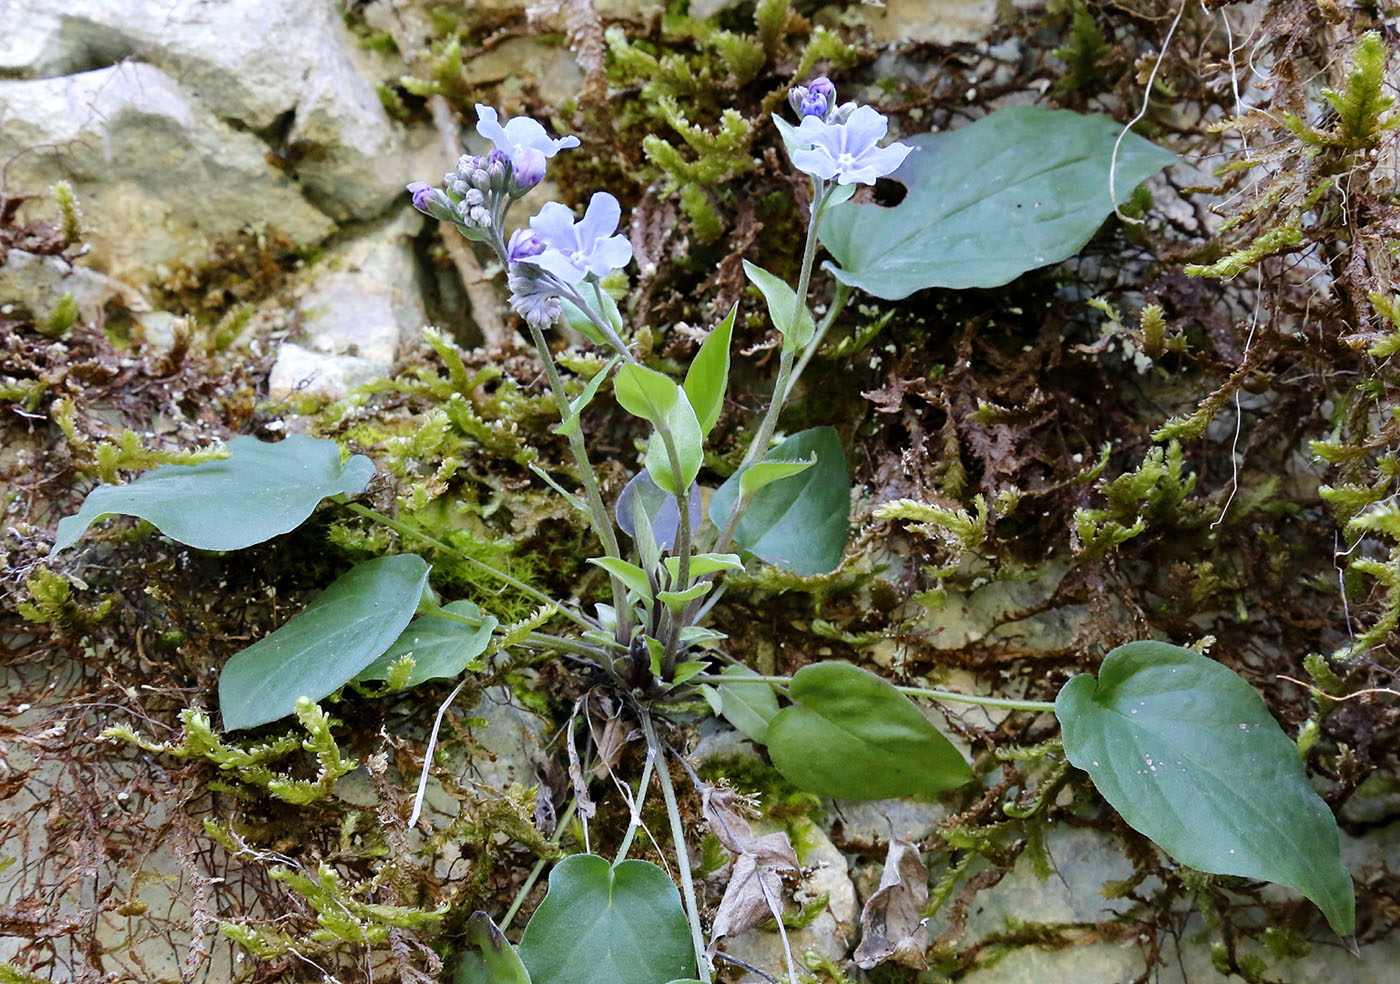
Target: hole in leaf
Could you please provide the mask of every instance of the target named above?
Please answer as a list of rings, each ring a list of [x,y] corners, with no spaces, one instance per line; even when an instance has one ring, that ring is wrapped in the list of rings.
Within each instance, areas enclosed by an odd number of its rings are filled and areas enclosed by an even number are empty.
[[[878,178],[875,183],[873,193],[875,204],[886,207],[894,207],[904,200],[908,192],[907,186],[897,181],[885,178]]]

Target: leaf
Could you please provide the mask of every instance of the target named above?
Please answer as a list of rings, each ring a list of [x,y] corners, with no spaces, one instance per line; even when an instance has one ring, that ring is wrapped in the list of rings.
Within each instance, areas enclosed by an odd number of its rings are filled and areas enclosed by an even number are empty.
[[[657,547],[664,550],[673,549],[677,535],[680,515],[675,497],[660,488],[646,471],[641,471],[630,480],[619,495],[615,508],[615,515],[619,528],[630,537],[635,538],[637,509],[642,509],[644,515],[649,516],[653,539]],[[702,518],[699,488],[692,484],[689,500],[692,531],[698,527]]]
[[[955,131],[917,135],[904,141],[916,148],[890,177],[909,186],[907,196],[893,208],[848,203],[830,211],[823,219],[819,237],[839,265],[825,264],[840,281],[891,301],[928,287],[993,287],[1005,284],[1026,271],[1066,259],[1081,250],[1114,207],[1109,195],[1109,172],[1121,125],[1107,117],[1029,107],[1008,107]],[[1129,132],[1118,147],[1114,181],[1119,203],[1126,201],[1138,184],[1177,159],[1175,155]]]
[[[602,557],[588,558],[588,563],[595,564],[621,580],[626,587],[647,602],[652,601],[652,589],[646,573],[642,568],[623,560],[614,557],[604,556]]]
[[[772,323],[783,337],[785,347],[803,348],[815,333],[815,324],[804,300],[797,298],[795,290],[782,280],[762,268],[744,260],[743,267],[748,278],[764,296]]]
[[[738,555],[730,553],[719,554],[713,553],[701,553],[692,556],[689,568],[690,577],[698,577],[724,570],[743,570],[743,565]],[[673,581],[679,576],[679,557],[667,557],[664,562],[665,568],[670,575]]]
[[[264,638],[233,656],[226,664],[219,679],[220,704],[225,730],[245,729],[292,714],[298,697],[320,700],[346,684],[393,644],[413,617],[427,581],[429,565],[415,554],[381,557],[360,564],[339,577],[296,616]]]
[[[858,966],[867,971],[888,959],[917,970],[928,969],[925,954],[930,939],[921,919],[922,911],[928,900],[928,872],[915,845],[895,837],[890,842],[878,889],[866,902],[861,915],[861,942],[853,954]]]
[[[734,790],[726,787],[704,786],[702,790],[702,812],[716,837],[734,858],[730,879],[713,922],[709,951],[712,955],[721,938],[736,935],[765,922],[770,918],[780,919],[782,915],[781,896],[782,884],[778,871],[798,871],[799,861],[786,833],[779,831],[755,837],[749,824],[735,808],[740,799]]]
[[[518,952],[533,980],[553,984],[650,984],[693,976],[697,968],[686,916],[676,887],[658,866],[641,860],[626,860],[615,866],[595,855],[581,854],[566,858],[551,871],[548,893],[525,929]]]
[[[741,478],[740,488],[742,496],[751,497],[764,487],[774,482],[800,473],[815,465],[818,457],[814,454],[806,460],[791,461],[767,460],[760,461],[745,469]]]
[[[606,348],[611,346],[606,337],[585,311],[566,298],[560,297],[562,316],[572,328],[597,345]],[[620,312],[614,299],[605,291],[594,285],[582,285],[592,287],[595,312],[608,321],[616,334],[622,332],[622,321]]]
[[[466,940],[472,948],[463,954],[453,984],[531,984],[531,979],[515,950],[488,914],[477,910],[466,922]]]
[[[355,680],[388,680],[391,664],[405,656],[411,656],[414,662],[413,670],[401,689],[413,687],[431,679],[456,677],[465,670],[480,671],[485,664],[477,658],[486,650],[498,622],[494,616],[482,616],[474,602],[461,600],[445,605],[441,610],[451,614],[480,620],[479,626],[474,627],[465,623],[432,615],[422,615],[414,619],[389,648],[356,676]]]
[[[1354,896],[1351,878],[1340,861],[1338,830],[1332,813],[1310,786],[1296,748],[1271,716],[1257,692],[1231,670],[1191,650],[1159,642],[1141,641],[1117,647],[1103,661],[1097,686],[1091,674],[1080,674],[1064,685],[1055,703],[1070,763],[1089,773],[1100,793],[1131,826],[1153,840],[1178,862],[1207,872],[1267,880],[1293,887],[1317,904],[1335,931],[1344,937],[1354,931]]]
[[[806,665],[794,675],[789,691],[796,704],[780,711],[769,724],[767,745],[775,768],[798,787],[825,797],[865,800],[910,796],[929,796],[966,783],[972,772],[960,754],[909,699],[879,676],[851,665],[833,661]]]
[[[720,416],[727,384],[730,361],[729,353],[733,329],[738,307],[737,302],[725,317],[710,333],[701,345],[687,372],[684,383],[684,389],[699,421],[702,434],[707,437]]]
[[[296,528],[308,518],[320,500],[331,495],[360,493],[374,475],[374,465],[366,456],[354,455],[342,465],[339,447],[332,441],[295,434],[278,443],[265,443],[244,435],[228,441],[229,457],[192,466],[167,465],[145,473],[126,486],[100,485],[90,492],[77,513],[60,520],[52,554],[73,545],[90,524],[107,515],[124,514],[147,520],[172,539],[202,550],[239,550]]]
[[[655,483],[666,492],[675,494],[693,483],[703,461],[703,439],[698,419],[682,389],[664,374],[633,363],[624,365],[614,381],[614,393],[618,401],[627,411],[652,423],[658,430],[653,434],[646,453],[645,464]],[[665,428],[672,435],[681,475],[673,475],[670,458],[661,439],[659,430]]]
[[[610,375],[612,370],[621,360],[622,356],[615,356],[597,373],[592,378],[576,398],[570,401],[569,412],[555,428],[556,432],[566,437],[571,435],[578,430],[580,414],[591,403],[600,387]]]
[[[720,714],[742,734],[760,744],[767,744],[769,724],[780,710],[776,696],[771,685],[765,682],[743,683],[742,678],[746,676],[758,676],[755,672],[745,667],[730,666],[721,673],[726,677],[736,677],[735,681],[714,685],[721,699]]]
[[[803,575],[828,573],[841,563],[849,528],[850,484],[844,452],[834,427],[819,427],[799,432],[786,439],[766,455],[764,461],[791,462],[816,456],[818,463],[791,480],[762,487],[753,497],[747,511],[735,530],[735,542],[769,563]],[[722,529],[735,506],[746,469],[742,469],[730,477],[712,496],[709,506],[711,520]]]

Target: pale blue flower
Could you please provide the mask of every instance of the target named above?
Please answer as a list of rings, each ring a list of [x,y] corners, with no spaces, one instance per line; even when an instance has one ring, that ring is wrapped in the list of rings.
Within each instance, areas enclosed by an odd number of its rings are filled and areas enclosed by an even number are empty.
[[[877,178],[890,174],[898,167],[913,148],[898,142],[882,149],[877,145],[887,132],[888,120],[871,107],[863,105],[855,109],[843,123],[828,123],[815,116],[806,116],[795,130],[798,141],[811,146],[792,152],[794,167],[815,177],[845,185],[856,183],[873,184]]]
[[[550,137],[539,122],[529,117],[508,118],[503,125],[499,122],[496,110],[483,104],[476,104],[475,108],[478,115],[477,132],[483,137],[493,142],[497,149],[508,156],[515,171],[531,173],[540,166],[539,158],[526,153],[533,150],[546,159],[551,158],[560,150],[579,146],[580,141],[576,136],[570,135],[556,139]]]
[[[583,218],[576,223],[570,210],[559,202],[546,203],[530,222],[531,229],[546,248],[539,255],[522,257],[520,262],[536,265],[570,286],[576,285],[590,274],[599,277],[626,265],[632,259],[632,246],[626,237],[614,234],[622,214],[617,198],[606,192],[595,192],[591,198]]]

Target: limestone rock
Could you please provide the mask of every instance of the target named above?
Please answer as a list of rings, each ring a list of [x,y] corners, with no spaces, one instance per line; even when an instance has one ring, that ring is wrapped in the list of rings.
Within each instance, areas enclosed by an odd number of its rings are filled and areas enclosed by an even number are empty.
[[[125,63],[113,67],[60,78],[0,83],[0,101],[7,109],[0,135],[0,158],[11,158],[7,180],[13,189],[44,189],[60,178],[70,180],[84,213],[84,239],[92,246],[89,264],[119,278],[142,282],[177,264],[197,267],[213,258],[217,245],[253,225],[275,228],[297,245],[319,242],[333,230],[332,220],[306,202],[295,185],[265,160],[265,147],[252,135],[234,130],[191,101],[172,78],[149,64]]]

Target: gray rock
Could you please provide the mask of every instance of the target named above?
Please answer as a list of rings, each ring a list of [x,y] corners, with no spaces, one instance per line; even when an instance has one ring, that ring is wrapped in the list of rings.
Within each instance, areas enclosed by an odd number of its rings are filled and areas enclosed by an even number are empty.
[[[44,189],[61,177],[71,181],[84,214],[84,238],[92,247],[89,263],[118,278],[141,283],[178,264],[197,267],[213,259],[217,245],[253,225],[275,228],[297,245],[319,242],[335,228],[331,220],[304,200],[295,184],[265,160],[266,147],[253,136],[231,128],[191,101],[172,78],[149,64],[125,63],[114,67],[60,78],[0,83],[0,103],[7,107],[0,139],[0,158],[11,158],[7,180],[13,189]]]
[[[128,310],[140,312],[149,310],[149,303],[138,291],[122,282],[83,266],[71,265],[57,257],[40,255],[14,249],[7,254],[4,264],[0,266],[0,298],[7,304],[20,305],[39,323],[47,322],[66,295],[71,293],[78,309],[81,320],[93,321],[104,306],[113,299],[119,299]]]

